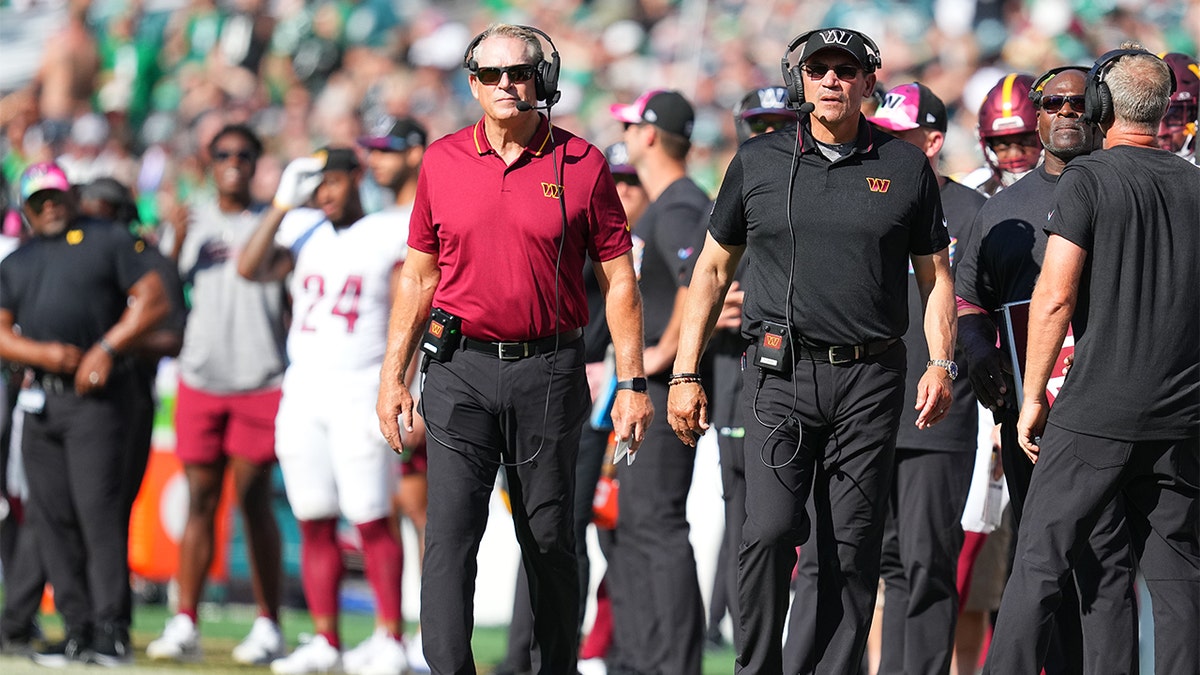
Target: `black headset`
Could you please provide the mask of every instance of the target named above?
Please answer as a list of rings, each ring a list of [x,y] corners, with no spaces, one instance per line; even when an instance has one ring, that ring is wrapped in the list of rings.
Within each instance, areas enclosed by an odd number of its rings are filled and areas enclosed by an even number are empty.
[[[1114,111],[1111,91],[1104,79],[1114,63],[1125,56],[1142,55],[1157,56],[1143,49],[1114,49],[1100,56],[1088,72],[1085,90],[1085,110],[1081,119],[1096,124],[1112,122]],[[1168,66],[1167,70],[1170,76],[1171,86],[1170,93],[1174,93],[1177,85],[1173,71]]]
[[[834,27],[813,30],[802,33],[791,40],[781,61],[782,76],[787,93],[787,108],[798,112],[804,103],[803,80],[800,62],[792,66],[789,62],[789,56],[795,51],[804,45],[816,33],[834,33],[838,31],[852,34],[859,37],[867,48],[867,63],[862,64],[865,72],[873,72],[882,66],[880,51],[876,43],[869,37],[861,32],[850,29]]]
[[[558,85],[561,62],[557,49],[549,35],[535,27],[524,25],[514,25],[518,28],[530,31],[544,39],[551,49],[549,60],[544,59],[537,64],[535,70],[535,93],[538,100],[546,102],[547,107],[556,104],[561,96]],[[464,52],[463,67],[472,73],[476,72],[479,66],[473,55],[474,50],[485,38],[494,34],[490,28],[473,38]]]
[[[1061,73],[1066,71],[1075,70],[1087,74],[1090,70],[1085,66],[1069,65],[1050,69],[1037,78],[1031,88],[1028,94],[1028,98],[1035,107],[1040,109],[1044,88],[1052,78]]]

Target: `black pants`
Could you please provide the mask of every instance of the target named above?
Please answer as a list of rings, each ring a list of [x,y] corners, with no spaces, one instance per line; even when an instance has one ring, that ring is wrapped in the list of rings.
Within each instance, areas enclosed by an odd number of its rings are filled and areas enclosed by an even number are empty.
[[[1095,528],[1088,540],[1086,551],[1072,568],[1073,583],[1066,585],[1056,613],[1044,665],[1047,675],[1092,675],[1105,672],[1136,672],[1138,659],[1136,636],[1138,631],[1134,583],[1135,577],[1132,546],[1122,502],[1113,500],[1103,506]],[[1011,500],[1015,540],[1019,538],[1035,465],[1026,457],[1017,440],[1015,420],[1005,420],[1001,426],[1001,456]]]
[[[574,478],[581,426],[589,408],[582,340],[563,346],[556,352],[509,362],[471,351],[457,351],[448,363],[431,363],[423,392],[423,411],[429,433],[429,496],[421,598],[421,622],[424,638],[424,653],[434,675],[470,675],[476,672],[470,645],[478,548],[487,523],[488,505],[499,461],[522,464],[506,468],[516,533],[529,583],[535,637],[541,655],[540,674],[549,675],[575,672],[579,589],[574,530]]]
[[[617,633],[624,661],[617,666],[644,675],[697,675],[701,672],[704,624],[704,610],[686,513],[686,504],[694,467],[695,449],[680,442],[666,421],[665,414],[668,388],[663,378],[649,380],[649,393],[657,414],[632,465],[617,463],[617,476],[620,482],[616,556],[620,572],[610,588],[624,586],[614,591],[613,618],[616,625],[634,629]]]
[[[576,553],[579,566],[580,596],[580,610],[577,631],[581,631],[588,597],[590,574],[590,562],[587,545],[587,529],[593,518],[593,499],[600,474],[609,435],[609,431],[592,429],[590,421],[584,424],[581,432],[575,479],[575,504],[574,511],[575,523]],[[518,570],[514,596],[513,614],[509,629],[506,655],[503,664],[506,669],[519,673],[532,670],[534,643],[533,635],[533,612],[530,604],[528,578],[523,565]]]
[[[1088,540],[1107,504],[1115,500],[1123,504],[1132,541],[1152,599],[1155,635],[1155,672],[1187,675],[1200,672],[1200,643],[1195,639],[1200,620],[1200,542],[1197,535],[1197,519],[1200,514],[1200,437],[1174,441],[1118,441],[1068,431],[1051,423],[1046,426],[1025,507],[1012,574],[1006,587],[985,672],[1006,675],[1037,674],[1048,650],[1054,616],[1073,567],[1088,554]],[[1091,673],[1129,672],[1124,663],[1099,664]],[[1118,638],[1136,645],[1136,634]]]
[[[725,524],[710,601],[707,633],[712,638],[719,637],[719,625],[727,612],[735,628],[739,620],[737,601],[737,562],[742,536],[742,528],[745,521],[745,472],[744,439],[745,431],[741,405],[743,340],[738,336],[718,333],[710,350],[717,349],[717,336],[725,335],[720,345],[725,348],[713,355],[714,384],[710,404],[713,425],[717,431]]]
[[[927,452],[898,448],[889,514],[882,553],[881,573],[885,584],[880,675],[945,675],[950,669],[959,603],[956,586],[957,564],[963,541],[961,519],[971,481],[975,452]]]
[[[783,671],[781,642],[788,603],[789,578],[796,560],[795,547],[808,541],[810,528],[818,550],[821,581],[814,605],[803,608],[815,614],[814,650],[803,672],[850,673],[863,656],[878,584],[880,552],[901,406],[904,400],[906,352],[902,341],[882,354],[845,365],[800,360],[787,378],[768,374],[761,383],[756,368],[745,371],[743,398],[747,431],[745,445],[747,512],[739,558],[739,651],[735,673],[779,673]],[[811,491],[816,522],[810,522],[804,507]]]
[[[31,492],[30,521],[46,574],[55,591],[55,600],[68,631],[85,633],[97,625],[127,626],[129,588],[127,480],[126,401],[131,394],[129,377],[114,376],[102,393],[80,398],[71,391],[47,391],[44,412],[25,415],[22,447]]]

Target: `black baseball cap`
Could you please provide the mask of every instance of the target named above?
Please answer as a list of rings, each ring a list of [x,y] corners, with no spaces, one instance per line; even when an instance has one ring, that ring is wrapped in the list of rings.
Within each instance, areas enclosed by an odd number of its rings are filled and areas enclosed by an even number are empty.
[[[771,86],[752,90],[743,97],[738,106],[738,117],[744,121],[760,115],[775,115],[797,117],[796,113],[787,107],[787,93],[785,88],[781,86]]]
[[[420,123],[408,117],[397,119],[385,118],[372,135],[360,137],[357,141],[360,146],[371,149],[400,152],[416,146],[425,147],[427,140],[427,131]]]
[[[806,41],[799,62],[803,63],[816,53],[825,49],[836,49],[844,52],[852,56],[866,72],[873,72],[875,60],[869,56],[869,50],[862,37],[858,33],[841,28],[834,27],[815,32]]]
[[[637,175],[636,169],[629,163],[628,149],[624,142],[617,142],[605,148],[604,153],[610,169],[611,173],[615,175]]]
[[[312,155],[322,162],[322,172],[337,171],[353,171],[361,167],[355,151],[351,148],[326,146]]]
[[[622,122],[634,124],[647,123],[690,140],[694,124],[695,114],[692,105],[677,91],[652,90],[639,97],[634,103],[626,105],[615,104],[610,107],[610,112],[615,119]]]
[[[117,220],[124,223],[140,222],[136,200],[131,189],[112,177],[102,177],[80,187],[79,196],[81,200],[95,200],[103,202],[113,207],[117,214]]]

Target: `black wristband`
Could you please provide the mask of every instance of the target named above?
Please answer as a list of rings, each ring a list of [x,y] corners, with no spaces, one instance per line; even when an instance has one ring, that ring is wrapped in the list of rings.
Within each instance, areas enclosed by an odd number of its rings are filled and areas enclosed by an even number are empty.
[[[688,372],[690,373],[674,373],[670,374],[669,378],[670,380],[685,379],[701,379],[701,373]]]
[[[107,340],[102,337],[97,343],[101,348],[104,351],[111,357],[114,358],[118,356],[118,352]]]
[[[647,380],[643,377],[636,377],[631,379],[618,381],[616,385],[616,390],[630,390],[641,393],[645,393],[647,390]]]

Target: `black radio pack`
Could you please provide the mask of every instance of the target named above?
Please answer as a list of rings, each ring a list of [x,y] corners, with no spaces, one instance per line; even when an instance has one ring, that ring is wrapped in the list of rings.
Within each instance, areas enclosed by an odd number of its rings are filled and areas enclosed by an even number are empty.
[[[780,373],[787,373],[791,369],[792,363],[790,356],[791,342],[789,331],[786,325],[766,321],[762,323],[763,332],[756,344],[754,359],[754,365],[763,370]]]
[[[458,348],[461,342],[461,319],[437,307],[432,307],[429,324],[422,338],[421,349],[430,359],[442,362],[448,361],[452,355]]]

